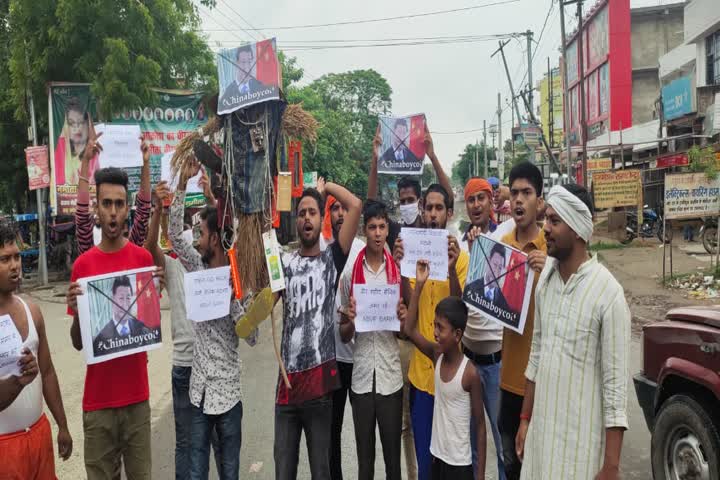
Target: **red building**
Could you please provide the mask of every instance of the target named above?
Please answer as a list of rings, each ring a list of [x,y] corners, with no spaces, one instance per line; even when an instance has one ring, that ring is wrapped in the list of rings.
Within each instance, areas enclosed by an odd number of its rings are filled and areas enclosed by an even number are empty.
[[[583,68],[581,73],[579,66],[578,31],[574,32],[568,39],[566,59],[569,98],[566,123],[569,127],[569,137],[571,145],[581,145],[580,126],[580,77],[585,81],[585,117],[587,128],[587,139],[591,140],[607,132],[608,127],[612,132],[632,126],[632,64],[630,0],[601,0],[583,16]]]

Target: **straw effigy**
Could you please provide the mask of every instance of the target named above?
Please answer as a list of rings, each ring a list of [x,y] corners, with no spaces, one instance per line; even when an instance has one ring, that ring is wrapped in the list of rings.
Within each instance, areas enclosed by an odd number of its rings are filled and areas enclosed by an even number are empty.
[[[222,122],[219,116],[212,116],[209,120],[200,130],[189,133],[179,142],[171,159],[171,172],[174,178],[187,160],[194,159],[193,145],[196,141],[219,132],[222,127]]]
[[[319,127],[318,121],[311,114],[304,110],[301,103],[297,104],[289,104],[285,110],[282,118],[281,131],[283,135],[292,139],[299,139],[314,144],[317,142],[318,136],[317,132]]]

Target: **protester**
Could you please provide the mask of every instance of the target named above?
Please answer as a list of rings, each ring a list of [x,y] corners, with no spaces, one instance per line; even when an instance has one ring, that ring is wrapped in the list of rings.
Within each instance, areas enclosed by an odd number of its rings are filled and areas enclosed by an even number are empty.
[[[352,295],[354,285],[361,284],[380,286],[400,284],[399,269],[385,246],[388,232],[389,217],[385,205],[373,200],[367,200],[363,211],[365,236],[367,240],[367,246],[361,250],[352,267],[343,274],[339,289],[343,310],[353,312],[348,316],[342,315],[340,328],[341,338],[345,343],[355,339],[354,364],[351,397],[358,462],[358,480],[373,480],[375,471],[375,454],[376,424],[379,430],[385,465],[385,478],[391,480],[401,480],[401,452],[403,375],[401,369],[400,354],[396,334],[390,331],[356,332],[354,321],[355,310]]]
[[[90,164],[96,156],[98,151],[102,151],[102,146],[98,141],[102,134],[96,134],[91,121],[90,124],[88,145],[96,145],[96,150],[85,148],[82,153],[75,215],[76,237],[78,249],[78,254],[82,254],[98,243],[93,240],[93,233],[96,223],[90,214],[89,206],[90,202],[89,183]],[[129,236],[130,241],[140,247],[144,244],[151,207],[150,164],[150,149],[148,144],[143,142],[141,146],[143,161],[141,172],[140,190],[136,193],[135,204],[135,214],[133,224]]]
[[[409,369],[410,391],[410,406],[419,480],[426,480],[430,478],[431,459],[430,448],[434,394],[434,385],[432,363],[417,347],[413,353]],[[451,295],[461,297],[466,278],[469,259],[467,253],[461,251],[455,236],[448,235],[448,280],[443,281],[431,280],[424,290],[419,301],[419,332],[428,340],[433,338],[433,322],[436,307],[441,300]],[[423,220],[426,227],[434,229],[445,229],[453,211],[453,204],[445,188],[437,184],[431,184],[423,195]],[[403,277],[403,299],[409,301],[415,280]],[[393,257],[399,265],[404,255],[403,243],[401,238],[396,241]]]
[[[514,444],[520,420],[520,412],[525,391],[525,379],[524,374],[527,364],[533,332],[535,290],[539,275],[535,275],[524,331],[520,334],[507,328],[504,329],[502,346],[503,354],[500,382],[500,402],[498,424],[502,440],[502,448],[506,479],[515,480],[520,476],[521,464],[515,452]],[[538,168],[529,162],[523,162],[514,166],[510,172],[511,212],[516,226],[513,231],[502,238],[502,242],[528,254],[529,266],[539,274],[545,262],[546,254],[545,237],[536,220],[541,201],[543,182],[542,174]]]
[[[83,399],[84,458],[88,480],[119,478],[122,461],[128,480],[149,479],[151,474],[151,450],[149,390],[146,352],[141,352],[87,366]],[[102,230],[101,244],[86,251],[74,263],[67,297],[68,313],[74,317],[70,332],[73,345],[78,351],[83,348],[76,298],[84,293],[77,281],[81,278],[153,266],[152,256],[145,250],[128,241],[122,234],[128,213],[127,192],[128,177],[124,171],[116,168],[104,168],[95,172],[98,217]],[[100,149],[95,140],[90,140],[87,148],[96,152]]]
[[[467,319],[468,308],[460,298],[453,296],[444,298],[437,304],[433,323],[434,341],[428,340],[418,329],[418,309],[423,289],[429,279],[429,261],[419,260],[416,266],[416,286],[407,309],[402,302],[398,306],[398,314],[403,320],[405,332],[423,355],[432,360],[434,368],[435,399],[432,418],[432,429],[430,451],[432,455],[431,480],[469,480],[485,478],[486,447],[486,432],[483,405],[482,381],[475,368],[468,366],[469,358],[461,353],[460,345]],[[478,460],[473,469],[470,434],[470,430],[475,430],[475,436],[478,440],[475,447]]]
[[[333,412],[331,432],[330,469],[332,480],[342,480],[342,432],[346,402],[350,392],[353,370],[353,342],[346,343],[341,340],[339,331],[340,317],[339,309],[341,305],[339,291],[336,295],[335,307],[333,311],[336,358],[340,380],[340,387],[333,392],[332,407]],[[338,202],[332,196],[328,194],[325,204],[322,235],[320,239],[321,250],[327,249],[328,244],[336,240],[348,210]],[[365,245],[358,239],[354,237],[344,270],[338,270],[338,281],[342,273],[351,271],[358,254]]]
[[[15,231],[11,223],[3,221],[0,225],[0,317],[9,317],[20,335],[22,342],[22,355],[18,363],[20,376],[13,375],[0,379],[0,450],[2,457],[0,464],[0,478],[31,480],[55,479],[51,425],[43,411],[43,398],[58,425],[57,443],[59,456],[65,461],[71,456],[73,443],[69,432],[58,380],[51,356],[42,312],[35,303],[15,295],[22,277],[20,252],[15,240]]]
[[[217,430],[221,480],[237,479],[239,474],[239,462],[242,434],[241,424],[243,415],[242,392],[242,364],[238,351],[238,339],[234,326],[244,313],[243,305],[237,299],[232,302],[229,315],[205,322],[193,322],[195,341],[190,381],[190,399],[192,407],[190,470],[192,480],[207,480],[209,473],[209,458],[213,430]],[[228,266],[229,260],[223,246],[232,242],[232,231],[222,224],[222,220],[216,207],[206,207],[201,211],[200,236],[197,251],[183,235],[183,219],[187,182],[197,174],[201,165],[193,161],[182,169],[178,185],[170,210],[168,225],[168,236],[179,259],[188,272],[192,272]],[[257,329],[245,341],[254,347],[257,337]]]
[[[281,357],[286,367],[291,388],[287,387],[279,374],[275,412],[274,454],[276,478],[280,480],[294,480],[297,476],[300,438],[304,431],[306,437],[311,474],[316,479],[330,479],[330,457],[332,414],[332,393],[339,385],[335,352],[333,311],[336,297],[337,272],[343,270],[357,229],[362,206],[361,202],[345,188],[318,178],[317,189],[304,189],[298,204],[296,225],[301,247],[297,251],[282,256],[286,287],[283,293],[283,330],[281,346]],[[334,196],[347,211],[335,241],[325,251],[320,248],[321,227],[325,193]]]
[[[166,182],[162,181],[155,187],[155,198],[156,202],[151,218],[145,248],[152,254],[155,265],[165,270],[167,289],[170,298],[171,320],[171,332],[173,344],[173,354],[171,378],[174,420],[175,424],[175,480],[190,479],[192,407],[189,392],[193,358],[194,334],[191,322],[186,316],[184,282],[184,276],[187,271],[180,260],[164,253],[159,245],[159,232],[165,201],[170,198],[170,193]],[[217,471],[222,471],[219,450],[217,443],[217,435],[214,430],[211,438],[216,461]],[[184,235],[192,238],[192,230],[184,230]]]
[[[463,352],[473,363],[483,383],[483,400],[495,446],[498,468],[498,478],[502,480],[505,478],[502,443],[498,427],[499,391],[500,374],[502,363],[502,339],[503,329],[497,322],[483,315],[476,310],[470,308],[462,342]],[[493,233],[496,229],[493,205],[493,191],[489,181],[476,177],[470,179],[464,188],[465,205],[471,223],[461,240],[461,247],[469,254],[472,245],[477,236],[485,234],[499,240]],[[473,466],[477,467],[477,449],[475,448],[477,440],[473,429],[471,431],[473,458]]]
[[[631,315],[621,286],[613,276],[596,258],[588,256],[588,248],[593,229],[591,198],[585,187],[574,185],[554,186],[547,198],[547,219],[544,229],[550,258],[541,275],[537,288],[537,315],[530,358],[526,372],[527,383],[516,447],[518,454],[523,460],[522,479],[554,478],[614,480],[619,478],[619,464],[624,430],[628,429],[627,406]]]

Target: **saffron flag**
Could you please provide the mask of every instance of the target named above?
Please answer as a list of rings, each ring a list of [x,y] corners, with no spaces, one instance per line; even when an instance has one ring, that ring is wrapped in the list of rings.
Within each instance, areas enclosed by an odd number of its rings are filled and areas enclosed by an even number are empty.
[[[152,270],[145,272],[138,272],[136,275],[137,308],[138,320],[144,323],[147,328],[152,329],[159,327],[161,318],[160,311],[159,296],[154,283]]]
[[[502,290],[504,296],[509,309],[518,312],[522,310],[525,293],[526,279],[526,271],[528,267],[526,257],[520,251],[512,250],[507,269],[507,273]]]

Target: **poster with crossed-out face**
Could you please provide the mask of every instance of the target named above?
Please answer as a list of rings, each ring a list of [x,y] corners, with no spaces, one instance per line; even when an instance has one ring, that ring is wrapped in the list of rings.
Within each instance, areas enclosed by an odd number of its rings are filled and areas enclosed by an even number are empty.
[[[402,117],[379,116],[379,126],[382,139],[382,144],[378,153],[378,173],[393,174],[404,174],[421,175],[426,152],[424,142],[426,131],[426,121],[424,113]]]

